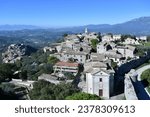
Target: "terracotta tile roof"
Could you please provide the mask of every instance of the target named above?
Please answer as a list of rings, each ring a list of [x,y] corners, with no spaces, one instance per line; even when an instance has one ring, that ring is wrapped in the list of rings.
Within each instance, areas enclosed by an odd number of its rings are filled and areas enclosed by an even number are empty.
[[[54,65],[58,66],[62,66],[73,67],[78,67],[79,64],[77,63],[64,62],[58,62]]]

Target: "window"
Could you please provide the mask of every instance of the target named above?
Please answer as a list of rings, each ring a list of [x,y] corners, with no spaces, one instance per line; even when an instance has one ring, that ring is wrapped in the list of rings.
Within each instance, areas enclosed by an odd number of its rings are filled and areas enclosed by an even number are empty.
[[[102,78],[101,79],[100,77],[99,82],[102,82]]]

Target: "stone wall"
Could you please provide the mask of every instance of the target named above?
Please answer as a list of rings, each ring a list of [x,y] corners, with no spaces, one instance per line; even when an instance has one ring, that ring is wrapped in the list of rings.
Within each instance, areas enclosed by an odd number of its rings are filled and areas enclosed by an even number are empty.
[[[125,75],[124,86],[124,92],[126,100],[138,100],[138,98],[135,91],[131,78],[132,77],[128,74]]]

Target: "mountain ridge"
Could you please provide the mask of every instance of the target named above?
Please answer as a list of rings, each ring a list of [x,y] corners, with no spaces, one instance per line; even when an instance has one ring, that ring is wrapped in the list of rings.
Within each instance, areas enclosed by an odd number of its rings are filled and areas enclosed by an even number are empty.
[[[121,23],[110,25],[112,24],[92,24],[81,26],[68,27],[60,28],[46,28],[38,26],[30,25],[0,25],[0,31],[5,30],[19,30],[28,29],[32,30],[37,29],[49,29],[57,31],[73,31],[71,32],[76,33],[83,32],[84,30],[84,28],[88,28],[90,32],[91,31],[92,31],[104,33],[108,33],[110,32],[116,34],[125,34],[142,35],[150,35],[150,16],[145,16],[143,17],[137,18]]]

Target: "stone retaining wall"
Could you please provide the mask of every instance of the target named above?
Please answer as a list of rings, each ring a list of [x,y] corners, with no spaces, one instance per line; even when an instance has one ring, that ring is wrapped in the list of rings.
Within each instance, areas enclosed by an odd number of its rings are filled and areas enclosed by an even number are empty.
[[[131,78],[132,77],[128,74],[125,75],[124,85],[125,83],[124,88],[124,92],[126,100],[138,100],[138,98],[135,91]]]

